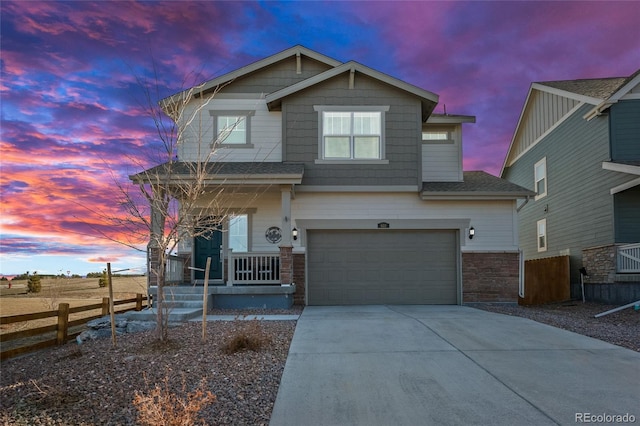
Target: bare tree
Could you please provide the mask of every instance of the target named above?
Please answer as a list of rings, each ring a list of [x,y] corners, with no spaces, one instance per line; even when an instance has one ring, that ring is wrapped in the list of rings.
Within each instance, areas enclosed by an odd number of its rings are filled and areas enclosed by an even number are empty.
[[[136,168],[144,170],[128,177],[135,184],[117,183],[126,215],[115,220],[117,226],[131,237],[130,242],[123,242],[133,248],[137,245],[132,242],[147,239],[149,285],[157,285],[157,295],[153,302],[157,317],[157,338],[164,342],[168,337],[168,311],[165,307],[166,268],[169,255],[174,252],[180,241],[208,235],[214,229],[220,229],[223,222],[232,213],[229,209],[229,200],[234,194],[234,189],[214,179],[224,164],[224,150],[217,149],[238,123],[214,135],[212,121],[206,109],[221,87],[205,90],[205,84],[199,84],[170,97],[154,103],[150,90],[145,90],[147,108],[155,126],[161,147],[152,161],[158,165],[145,169],[145,163],[139,159],[130,158]],[[191,161],[181,161],[185,156]]]

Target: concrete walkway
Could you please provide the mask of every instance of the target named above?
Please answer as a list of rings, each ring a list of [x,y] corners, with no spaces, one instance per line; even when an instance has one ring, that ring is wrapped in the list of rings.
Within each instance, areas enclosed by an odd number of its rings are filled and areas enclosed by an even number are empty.
[[[522,318],[491,313],[463,306],[349,306],[345,307],[306,307],[298,321],[271,419],[270,426],[357,425],[574,425],[582,420],[610,420],[594,416],[631,416],[640,424],[640,353]]]

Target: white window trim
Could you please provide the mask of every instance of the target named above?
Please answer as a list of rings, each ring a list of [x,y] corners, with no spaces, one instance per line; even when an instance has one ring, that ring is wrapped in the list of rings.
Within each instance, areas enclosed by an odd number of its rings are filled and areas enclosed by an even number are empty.
[[[536,222],[536,232],[537,252],[546,252],[548,248],[548,230],[547,226],[546,219],[542,219]],[[541,246],[540,241],[540,237],[544,237],[544,246]],[[540,234],[540,225],[543,225],[544,233]]]
[[[546,157],[544,157],[534,165],[534,191],[538,194],[533,198],[536,200],[543,198],[547,196],[548,186],[548,173]],[[544,165],[544,176],[542,179],[538,179],[536,172],[540,165]],[[538,188],[538,182],[544,179],[544,190],[542,193],[537,193]]]
[[[209,110],[209,114],[213,119],[213,132],[214,138],[211,144],[211,148],[253,148],[254,146],[251,142],[251,119],[255,114],[255,110]],[[222,116],[235,116],[244,117],[245,123],[245,143],[240,144],[234,143],[226,143],[223,141],[217,141],[219,132],[218,125],[218,117]]]
[[[315,160],[315,164],[342,164],[346,163],[353,164],[388,164],[386,157],[385,118],[386,113],[391,106],[336,106],[314,105],[314,111],[318,112],[318,154],[319,158]],[[381,116],[380,153],[380,158],[374,159],[354,159],[324,158],[323,112],[380,112]]]
[[[440,129],[429,129],[427,130],[422,130],[421,135],[421,140],[423,144],[454,144],[455,141],[450,130]],[[446,136],[445,138],[437,139],[431,139],[425,138],[425,134],[445,134]]]

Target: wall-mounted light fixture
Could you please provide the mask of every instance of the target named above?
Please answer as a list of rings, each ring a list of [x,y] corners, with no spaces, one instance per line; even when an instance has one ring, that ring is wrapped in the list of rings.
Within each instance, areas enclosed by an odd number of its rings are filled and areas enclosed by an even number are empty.
[[[298,239],[298,232],[297,228],[294,227],[292,231],[292,236],[294,241]]]
[[[473,239],[474,235],[475,235],[475,231],[474,227],[470,227],[469,230],[469,231],[468,235],[469,239]]]

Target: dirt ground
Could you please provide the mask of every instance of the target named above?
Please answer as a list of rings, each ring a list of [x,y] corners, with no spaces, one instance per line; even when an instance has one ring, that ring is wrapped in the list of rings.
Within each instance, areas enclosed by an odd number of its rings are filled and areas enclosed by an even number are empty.
[[[100,303],[103,297],[109,297],[109,291],[107,287],[101,288],[98,284],[98,278],[82,279],[55,278],[55,279],[42,279],[42,291],[37,294],[3,294],[0,298],[0,316],[7,316],[56,310],[59,303],[69,303],[71,307]],[[142,276],[134,277],[116,277],[112,279],[114,298],[116,300],[128,299],[134,297],[137,293],[146,294],[146,277]],[[56,317],[21,323],[9,324],[0,326],[0,334],[24,329],[44,326],[55,323]],[[85,317],[95,315],[97,311],[89,311],[70,315],[70,321]],[[12,282],[11,290],[17,291],[26,290],[27,285],[26,281]],[[8,285],[5,281],[0,286],[4,290],[8,289]],[[119,306],[115,308],[119,310],[123,306]]]

